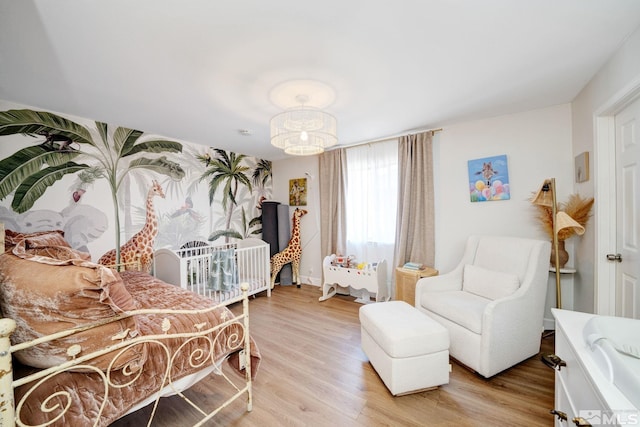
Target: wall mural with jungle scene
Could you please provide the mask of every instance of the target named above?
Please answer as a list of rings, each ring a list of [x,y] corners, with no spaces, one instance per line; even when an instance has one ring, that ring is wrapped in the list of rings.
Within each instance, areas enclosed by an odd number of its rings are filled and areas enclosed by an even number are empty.
[[[261,237],[261,205],[272,193],[271,162],[244,155],[182,141],[177,141],[136,130],[61,114],[30,109],[0,100],[0,220],[9,230],[26,233],[51,230],[63,230],[66,239],[73,248],[90,253],[93,261],[125,262],[134,247],[144,246],[153,248],[168,247],[176,249],[193,241],[223,243],[251,236]]]

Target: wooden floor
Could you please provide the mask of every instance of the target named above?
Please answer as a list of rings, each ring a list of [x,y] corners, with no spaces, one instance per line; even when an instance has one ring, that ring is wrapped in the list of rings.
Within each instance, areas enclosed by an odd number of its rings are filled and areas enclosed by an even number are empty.
[[[553,405],[554,373],[535,356],[488,380],[472,372],[453,361],[449,384],[435,390],[398,397],[390,394],[361,350],[358,311],[361,306],[352,297],[336,296],[322,303],[317,301],[321,293],[318,287],[303,285],[300,289],[294,286],[276,287],[270,299],[261,294],[250,302],[251,333],[258,345],[262,355],[262,362],[256,379],[253,384],[253,410],[247,413],[245,400],[241,399],[225,408],[207,425],[220,426],[478,426],[498,425],[519,426],[553,426],[553,419],[549,412]],[[190,409],[177,397],[163,398],[153,425],[178,427],[195,423]],[[216,391],[221,378],[205,379],[187,392],[190,398],[201,401],[213,401],[220,398],[221,392]],[[146,408],[118,421],[117,426],[143,426],[150,410]],[[554,343],[552,337],[542,339],[542,352],[552,352]]]

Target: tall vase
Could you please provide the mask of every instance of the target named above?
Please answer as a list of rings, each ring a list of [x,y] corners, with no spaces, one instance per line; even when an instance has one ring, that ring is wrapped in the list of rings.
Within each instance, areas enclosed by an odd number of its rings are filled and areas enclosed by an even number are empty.
[[[558,243],[559,263],[559,267],[562,268],[566,265],[569,259],[569,255],[565,248],[565,240],[559,240]],[[552,266],[555,266],[555,249],[552,241],[551,249],[551,253],[550,262]]]

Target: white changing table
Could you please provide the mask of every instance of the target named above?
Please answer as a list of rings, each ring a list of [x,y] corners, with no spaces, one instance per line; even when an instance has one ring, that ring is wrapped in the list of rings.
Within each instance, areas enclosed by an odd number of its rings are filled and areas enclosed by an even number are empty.
[[[360,303],[366,303],[370,302],[369,292],[375,293],[377,302],[390,300],[389,288],[387,284],[387,269],[386,260],[383,260],[374,265],[368,264],[367,268],[361,270],[356,268],[347,268],[331,265],[337,255],[333,254],[325,257],[323,261],[323,274],[324,278],[322,288],[323,294],[318,301],[324,301],[336,294],[338,286],[346,287],[349,286],[354,289],[362,291],[360,297],[355,300]]]

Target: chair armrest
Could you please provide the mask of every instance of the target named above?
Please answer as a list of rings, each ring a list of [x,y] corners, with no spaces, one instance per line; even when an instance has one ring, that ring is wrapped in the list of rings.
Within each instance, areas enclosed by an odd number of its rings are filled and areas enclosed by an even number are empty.
[[[547,292],[549,272],[547,268],[550,249],[548,244],[540,249],[532,258],[526,275],[518,290],[509,296],[492,301],[487,307],[484,314],[484,322],[491,320],[488,318],[503,318],[503,316],[511,316],[518,312],[520,313],[520,317],[524,317],[528,316],[532,319],[540,320],[540,325],[535,325],[535,328],[541,328],[544,315],[545,297]]]
[[[543,318],[545,298],[547,287],[547,280],[548,275],[544,269],[544,273],[527,278],[517,291],[510,295],[493,301],[486,308],[484,314],[483,324],[490,325],[494,322],[501,322],[508,318],[528,318],[533,319],[537,317]],[[541,324],[534,327],[538,328],[542,326],[542,321]]]
[[[534,308],[529,301],[530,292],[521,292],[516,291],[515,293],[506,297],[500,298],[492,301],[487,305],[483,314],[483,325],[493,328],[506,326],[509,330],[513,325],[504,324],[506,319],[510,319],[522,317],[524,313],[529,313],[533,316]],[[488,331],[483,329],[483,334]]]
[[[463,265],[461,262],[455,269],[445,274],[427,277],[419,279],[416,284],[414,305],[417,306],[423,293],[434,292],[454,291],[462,289]]]
[[[539,351],[540,339],[543,328],[544,307],[548,276],[547,267],[548,249],[547,255],[539,261],[533,263],[532,268],[533,272],[515,293],[506,297],[495,300],[488,304],[483,314],[482,329],[483,341],[482,366],[490,366],[497,360],[511,354],[513,364]]]

